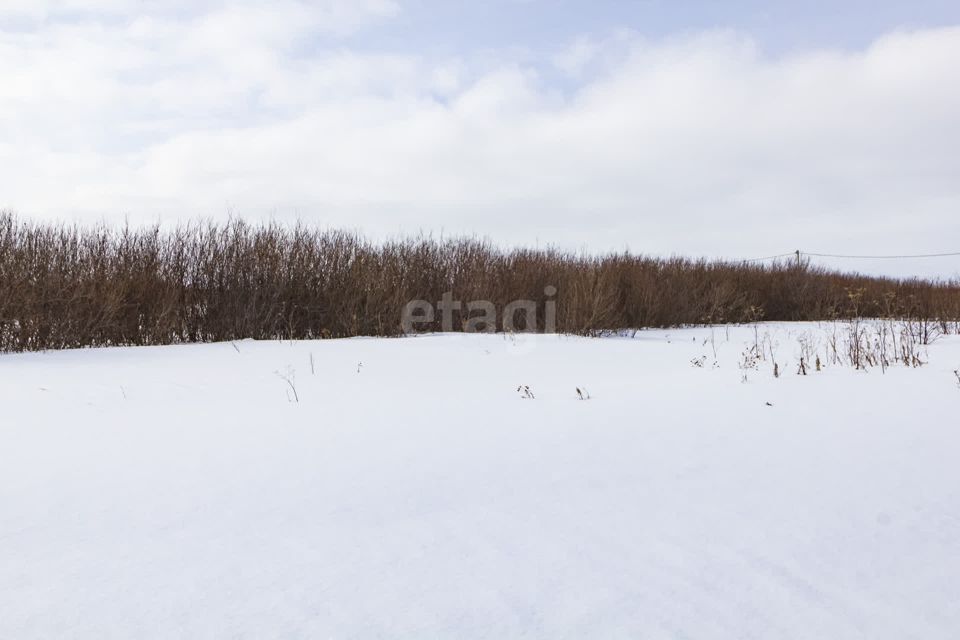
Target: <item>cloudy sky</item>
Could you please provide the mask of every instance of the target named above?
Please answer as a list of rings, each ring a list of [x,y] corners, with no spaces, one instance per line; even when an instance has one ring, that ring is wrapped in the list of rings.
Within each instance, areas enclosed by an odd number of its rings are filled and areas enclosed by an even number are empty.
[[[414,233],[485,235],[503,244],[554,244],[569,248],[750,258],[795,250],[847,254],[910,254],[960,251],[960,3],[950,0],[815,2],[664,0],[621,2],[610,0],[275,0],[3,0],[0,4],[0,207],[34,219],[149,222],[239,216],[358,229],[375,238]],[[951,276],[960,273],[960,257],[931,260],[830,262],[846,268],[895,273]]]

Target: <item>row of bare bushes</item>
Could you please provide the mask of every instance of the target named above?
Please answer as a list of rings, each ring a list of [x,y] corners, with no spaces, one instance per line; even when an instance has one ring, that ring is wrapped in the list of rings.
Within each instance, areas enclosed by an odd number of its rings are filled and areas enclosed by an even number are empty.
[[[830,272],[807,264],[746,264],[677,258],[661,259],[625,254],[589,256],[551,249],[500,250],[485,240],[416,238],[375,244],[354,233],[275,225],[253,226],[240,222],[186,226],[173,230],[67,226],[25,222],[10,214],[0,214],[0,351],[17,351],[110,345],[146,345],[242,339],[290,339],[400,334],[403,307],[413,299],[437,302],[448,290],[460,301],[489,300],[500,310],[512,300],[529,299],[539,304],[538,329],[542,328],[547,298],[556,301],[557,331],[585,334],[636,327],[774,320],[814,320],[870,316],[919,318],[949,332],[960,316],[960,283],[884,279]],[[422,328],[440,330],[440,318]],[[467,320],[463,314],[455,315],[456,328]],[[545,294],[546,287],[557,287],[553,299]],[[850,294],[857,291],[855,309]]]

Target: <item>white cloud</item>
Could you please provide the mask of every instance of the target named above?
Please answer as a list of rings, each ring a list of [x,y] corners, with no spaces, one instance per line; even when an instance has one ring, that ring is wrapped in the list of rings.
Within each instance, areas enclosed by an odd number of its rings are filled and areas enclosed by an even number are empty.
[[[0,19],[36,21],[67,21],[81,19],[88,21],[111,21],[121,18],[129,19],[147,16],[163,16],[185,18],[215,14],[229,16],[230,11],[280,15],[288,18],[297,17],[325,32],[344,34],[366,25],[372,20],[393,16],[400,10],[396,0],[281,0],[266,2],[259,0],[5,0],[0,7]],[[237,25],[228,21],[222,25],[226,32]]]
[[[133,15],[122,2],[105,2],[127,18],[115,22],[57,20],[0,36],[0,203],[28,216],[118,217],[147,220],[226,215],[228,211],[255,217],[278,215],[358,228],[375,235],[422,229],[483,233],[507,242],[550,242],[601,249],[625,246],[644,252],[747,256],[803,248],[859,253],[937,251],[960,238],[959,89],[950,80],[960,53],[960,28],[892,33],[859,52],[815,51],[771,59],[737,33],[703,33],[652,42],[624,32],[605,39],[580,39],[554,61],[577,79],[575,89],[552,87],[540,70],[508,62],[480,70],[468,61],[385,52],[373,54],[316,41],[324,34],[343,34],[397,10],[391,2],[287,2],[214,4],[188,15]],[[48,15],[69,4],[46,2]]]

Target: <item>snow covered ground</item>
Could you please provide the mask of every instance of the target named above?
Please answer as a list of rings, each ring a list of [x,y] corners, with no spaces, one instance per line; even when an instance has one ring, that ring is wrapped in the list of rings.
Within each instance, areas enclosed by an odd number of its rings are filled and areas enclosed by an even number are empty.
[[[956,638],[960,628],[960,391],[953,370],[960,367],[960,338],[944,337],[929,348],[927,366],[863,372],[838,367],[796,376],[800,336],[823,336],[831,329],[814,325],[763,325],[782,362],[778,380],[769,361],[744,374],[738,364],[756,335],[751,327],[638,332],[633,338],[459,335],[307,342],[259,342],[0,355],[0,638],[584,638]]]

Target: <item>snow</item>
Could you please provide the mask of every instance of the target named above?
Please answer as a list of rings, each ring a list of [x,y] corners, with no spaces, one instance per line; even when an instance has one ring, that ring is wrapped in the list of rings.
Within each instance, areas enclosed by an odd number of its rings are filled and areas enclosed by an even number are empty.
[[[829,325],[762,325],[783,361],[779,380],[767,361],[744,377],[738,363],[756,335],[752,327],[642,331],[631,337],[594,339],[554,336],[433,335],[412,338],[218,344],[84,350],[0,356],[0,638],[394,638],[953,638],[960,627],[960,434],[959,338],[945,336],[929,347],[926,366],[862,372],[840,366],[796,376],[800,335],[826,335]],[[293,373],[299,403],[278,373]],[[536,399],[522,399],[517,386],[528,385]]]

